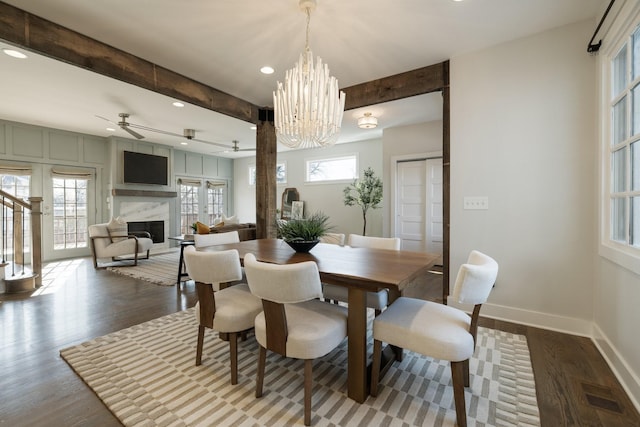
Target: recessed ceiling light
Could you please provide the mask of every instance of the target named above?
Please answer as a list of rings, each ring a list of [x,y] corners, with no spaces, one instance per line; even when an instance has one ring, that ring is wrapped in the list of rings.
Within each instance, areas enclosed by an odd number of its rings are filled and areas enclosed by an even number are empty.
[[[274,69],[271,67],[269,66],[265,66],[260,69],[260,71],[264,74],[272,74],[274,73]]]
[[[185,106],[185,104],[181,102],[177,101],[176,101],[172,103],[173,106],[181,108]]]
[[[257,130],[257,126],[253,125],[255,126],[251,126],[250,129],[253,130]]]
[[[188,142],[184,142],[184,141],[179,144],[184,145],[186,145],[184,146],[188,145]]]
[[[110,127],[107,127],[106,130],[111,132],[115,132],[115,129]]]
[[[3,51],[5,54],[15,58],[22,59],[28,58],[27,57],[27,55],[19,51],[12,49],[8,49],[7,48],[3,49]]]

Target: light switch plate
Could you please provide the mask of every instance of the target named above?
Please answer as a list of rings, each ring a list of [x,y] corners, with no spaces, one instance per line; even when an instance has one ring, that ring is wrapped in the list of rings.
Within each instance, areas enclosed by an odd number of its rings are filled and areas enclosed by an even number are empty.
[[[489,208],[488,203],[488,197],[484,196],[476,196],[472,197],[466,196],[468,197],[464,197],[464,210],[486,210]]]

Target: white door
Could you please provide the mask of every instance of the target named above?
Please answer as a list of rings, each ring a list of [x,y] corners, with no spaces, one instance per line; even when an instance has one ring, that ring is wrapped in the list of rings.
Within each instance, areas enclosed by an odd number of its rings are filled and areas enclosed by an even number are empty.
[[[442,158],[435,159],[426,159],[426,183],[427,191],[426,196],[427,202],[426,225],[427,231],[426,248],[427,252],[439,253],[442,254],[443,250],[443,173]]]
[[[401,238],[402,250],[442,253],[443,244],[442,217],[442,158],[410,161],[397,163],[396,216],[396,226],[395,235]]]

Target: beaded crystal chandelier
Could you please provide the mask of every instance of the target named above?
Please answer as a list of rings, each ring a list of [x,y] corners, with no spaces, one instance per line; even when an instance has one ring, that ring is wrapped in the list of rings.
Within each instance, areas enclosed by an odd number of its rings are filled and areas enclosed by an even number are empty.
[[[277,90],[273,92],[274,102],[274,124],[278,141],[289,148],[305,148],[329,146],[333,145],[339,137],[345,103],[345,95],[338,87],[338,80],[330,75],[328,65],[323,63],[319,56],[314,65],[312,52],[309,47],[309,25],[311,12],[316,6],[316,0],[299,0],[299,7],[306,12],[307,17],[305,50],[300,56],[296,65],[286,72],[284,84],[277,82]]]

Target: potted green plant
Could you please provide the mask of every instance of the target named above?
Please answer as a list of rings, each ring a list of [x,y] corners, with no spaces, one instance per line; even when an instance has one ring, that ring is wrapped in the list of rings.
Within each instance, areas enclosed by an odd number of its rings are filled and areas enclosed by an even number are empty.
[[[343,189],[344,201],[344,206],[352,206],[356,205],[361,207],[363,219],[363,229],[362,236],[366,235],[367,217],[367,212],[369,208],[375,209],[379,208],[382,200],[383,188],[382,180],[376,176],[372,168],[368,167],[364,172],[364,178],[359,180],[354,180],[354,183]]]
[[[281,220],[278,221],[278,234],[285,242],[297,252],[308,252],[320,241],[318,240],[332,228],[328,223],[329,217],[325,214],[321,212],[317,212],[309,216],[301,219]]]

